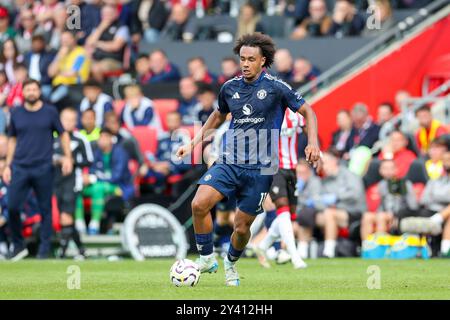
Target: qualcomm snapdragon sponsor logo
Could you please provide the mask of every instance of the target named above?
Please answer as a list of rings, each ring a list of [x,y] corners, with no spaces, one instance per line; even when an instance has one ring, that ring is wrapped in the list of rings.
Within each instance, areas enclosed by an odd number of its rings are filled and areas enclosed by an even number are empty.
[[[245,104],[242,109],[243,114],[248,116],[252,114],[253,112],[253,108],[251,104]]]
[[[233,123],[238,124],[251,123],[255,124],[259,123],[264,122],[265,118],[242,118],[240,119],[234,119]],[[253,112],[253,108],[251,104],[245,104],[242,108],[242,113],[246,116],[250,116]]]

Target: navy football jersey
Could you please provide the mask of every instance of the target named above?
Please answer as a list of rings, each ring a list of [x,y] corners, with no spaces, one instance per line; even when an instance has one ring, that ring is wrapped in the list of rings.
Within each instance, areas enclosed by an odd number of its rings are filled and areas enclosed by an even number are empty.
[[[296,112],[305,102],[300,93],[292,89],[288,84],[277,78],[270,75],[263,71],[258,79],[251,83],[245,82],[242,76],[233,78],[225,83],[221,88],[218,99],[218,110],[224,114],[231,112],[232,116],[230,127],[224,135],[222,145],[221,156],[217,162],[231,164],[253,169],[273,167],[278,167],[278,144],[280,131],[285,112],[287,107]]]

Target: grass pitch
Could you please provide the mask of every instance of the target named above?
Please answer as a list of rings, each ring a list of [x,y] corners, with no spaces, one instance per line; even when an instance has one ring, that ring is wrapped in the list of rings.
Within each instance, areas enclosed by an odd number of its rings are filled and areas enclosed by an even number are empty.
[[[101,260],[93,260],[84,262],[53,260],[46,261],[28,260],[15,263],[7,262],[0,262],[0,299],[180,299],[184,300],[193,299],[450,299],[450,260],[441,259],[396,261],[391,260],[329,259],[306,260],[309,266],[306,270],[294,270],[290,264],[282,265],[275,265],[270,269],[261,268],[255,259],[243,258],[238,262],[238,268],[241,278],[241,286],[237,288],[225,287],[223,267],[221,261],[219,271],[215,274],[202,274],[197,287],[174,287],[169,281],[169,269],[174,260],[168,259],[159,259],[142,262],[127,260],[112,262]],[[373,265],[378,266],[380,271],[380,289],[368,289],[367,284],[369,277],[368,268]],[[68,289],[69,267],[74,265],[79,266],[80,274],[80,289]]]

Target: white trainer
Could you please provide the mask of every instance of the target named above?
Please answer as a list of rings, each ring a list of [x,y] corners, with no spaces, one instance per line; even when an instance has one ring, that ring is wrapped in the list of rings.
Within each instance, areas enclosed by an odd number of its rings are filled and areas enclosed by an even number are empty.
[[[199,267],[201,273],[216,273],[218,269],[218,263],[215,256],[213,255],[212,255],[208,257],[200,256],[195,262]]]
[[[239,286],[240,282],[238,272],[237,272],[235,263],[230,262],[226,256],[224,260],[225,278],[225,282],[226,286]]]

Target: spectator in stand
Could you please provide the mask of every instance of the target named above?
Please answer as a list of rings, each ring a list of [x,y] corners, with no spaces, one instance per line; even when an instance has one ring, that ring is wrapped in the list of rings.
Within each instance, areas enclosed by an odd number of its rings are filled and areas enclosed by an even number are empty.
[[[41,87],[42,95],[44,99],[49,99],[52,88],[52,80],[48,73],[49,67],[55,57],[55,54],[46,50],[46,43],[45,39],[43,35],[38,34],[33,36],[31,46],[32,50],[24,55],[24,63],[28,70],[29,77],[34,79],[40,81]]]
[[[246,34],[250,34],[255,32],[259,32],[264,33],[264,29],[260,21],[261,19],[255,7],[250,3],[245,3],[240,9],[239,16],[237,22],[237,28],[236,39],[237,39]]]
[[[234,57],[226,57],[222,59],[221,66],[222,72],[220,76],[218,78],[218,84],[222,85],[222,84],[231,79],[237,76],[241,75],[239,64]]]
[[[12,85],[16,83],[16,80],[14,74],[14,70],[15,66],[23,61],[23,56],[19,53],[18,49],[14,40],[8,38],[3,44],[0,51],[0,70],[5,70],[8,80],[8,82]]]
[[[181,77],[177,66],[170,62],[165,52],[161,49],[157,49],[152,52],[149,57],[149,63],[151,75],[148,82],[151,83],[174,82],[179,81]]]
[[[139,55],[135,62],[136,79],[138,80],[139,84],[145,84],[149,83],[152,73],[150,69],[150,60],[147,54],[142,54],[140,55]]]
[[[35,13],[37,22],[42,28],[45,33],[50,32],[54,26],[53,19],[55,15],[59,13],[59,9],[64,9],[64,4],[56,0],[44,0],[40,3],[35,3],[33,7],[33,12]]]
[[[201,57],[195,57],[188,60],[188,68],[189,74],[196,82],[200,82],[208,84],[211,84],[217,82],[217,77],[209,71],[207,66],[203,58]]]
[[[134,160],[138,163],[139,167],[139,175],[143,177],[148,173],[148,167],[145,162],[137,140],[133,137],[129,131],[124,128],[120,126],[120,120],[118,115],[115,112],[111,111],[104,114],[105,115],[104,127],[111,131],[111,132],[115,137],[115,142],[121,145],[127,153],[130,159]]]
[[[378,106],[377,113],[377,123],[380,127],[379,138],[380,142],[386,140],[391,133],[396,129],[396,126],[392,121],[395,115],[394,112],[394,108],[392,104],[388,102],[383,102]]]
[[[16,32],[12,26],[10,26],[10,22],[9,13],[6,7],[0,6],[0,45],[4,43],[7,39],[14,39],[16,35]]]
[[[171,112],[167,114],[168,134],[159,139],[157,152],[154,159],[151,155],[146,155],[150,157],[150,170],[146,177],[148,179],[156,179],[155,185],[157,186],[156,190],[164,190],[168,184],[176,182],[180,180],[180,176],[192,168],[192,164],[187,164],[183,162],[173,161],[173,155],[181,144],[182,145],[188,144],[191,139],[189,134],[181,130],[177,130],[181,127],[181,115],[177,112]],[[178,190],[177,190],[175,186],[173,186],[172,195],[175,197],[182,193]]]
[[[288,49],[278,49],[275,54],[274,59],[274,63],[276,74],[277,77],[284,81],[290,82],[293,78],[293,59],[291,54]]]
[[[400,131],[396,130],[391,133],[389,137],[388,143],[383,147],[379,155],[379,160],[393,160],[396,166],[397,178],[401,179],[405,177],[413,161],[417,158],[414,152],[408,149],[407,148],[408,144],[408,140],[406,136]]]
[[[438,121],[433,119],[430,108],[425,105],[416,110],[415,114],[420,126],[415,135],[416,142],[417,146],[422,154],[425,155],[428,150],[430,142],[439,137],[447,133],[446,127]]]
[[[293,68],[293,72],[291,80],[293,82],[297,85],[300,86],[305,84],[316,79],[320,74],[320,70],[309,61],[305,58],[298,58],[294,60]],[[315,86],[314,91],[318,89]]]
[[[134,0],[131,2],[133,18],[131,24],[132,41],[137,44],[141,41],[141,34],[144,40],[149,43],[154,43],[158,41],[160,33],[163,29],[169,17],[170,12],[166,9],[165,2],[160,0]]]
[[[129,29],[126,25],[122,25],[119,19],[119,13],[117,7],[109,5],[105,5],[101,11],[101,23],[93,30],[91,34],[86,40],[86,49],[92,56],[93,62],[91,71],[95,79],[100,82],[103,82],[105,73],[113,71],[121,70],[123,66],[125,50],[130,39]]]
[[[48,68],[48,74],[52,79],[53,77],[52,84],[54,88],[49,100],[53,103],[58,103],[69,94],[69,85],[81,84],[88,80],[91,61],[88,57],[85,49],[77,44],[74,31],[66,30],[61,34],[61,46],[55,58]]]
[[[401,110],[405,107],[404,105],[407,99],[411,98],[411,96],[409,92],[404,90],[400,90],[396,93],[395,98],[395,106],[397,110]]]
[[[7,76],[5,70],[0,70],[0,108],[3,108],[5,105],[5,103],[11,89],[11,85],[9,84]]]
[[[10,91],[6,100],[6,105],[11,108],[16,107],[23,105],[24,101],[23,90],[23,84],[28,77],[27,68],[22,64],[17,64],[14,68],[14,74],[16,82],[12,87]]]
[[[348,160],[349,156],[348,154],[352,146],[354,136],[356,132],[353,127],[352,119],[349,112],[346,110],[340,110],[337,115],[336,119],[338,128],[332,135],[332,140],[331,145],[339,154],[343,159]]]
[[[352,119],[355,130],[355,135],[353,140],[352,147],[353,148],[360,146],[365,146],[371,148],[378,139],[380,129],[378,125],[374,123],[368,112],[367,106],[362,103],[356,103],[351,112]]]
[[[83,198],[92,198],[91,213],[91,219],[88,229],[88,234],[94,235],[99,234],[100,228],[100,224],[105,207],[106,200],[114,196],[120,196],[126,201],[131,199],[134,194],[134,187],[132,183],[132,177],[128,167],[129,158],[127,153],[120,144],[114,144],[114,135],[107,129],[102,129],[100,135],[98,142],[98,146],[94,151],[94,161],[89,171],[89,174],[85,174],[83,179],[84,185],[82,195],[77,198],[76,212],[75,216],[77,225],[81,230],[85,229]]]
[[[310,0],[295,0],[293,5],[288,3],[286,7],[285,14],[289,16],[292,15],[295,19],[295,25],[299,25],[309,14],[309,6]]]
[[[197,121],[201,121],[203,126],[204,125],[213,111],[218,108],[216,95],[211,85],[200,84],[197,96],[198,104],[195,109],[196,109],[195,120]]]
[[[366,210],[365,195],[364,186],[361,178],[351,172],[345,167],[339,164],[339,158],[330,152],[325,152],[323,156],[323,169],[324,177],[322,181],[321,192],[320,198],[312,201],[311,205],[318,209],[319,213],[312,211],[306,216],[307,212],[303,212],[303,221],[300,222],[304,232],[311,235],[312,231],[311,225],[316,225],[324,230],[325,242],[323,256],[330,258],[335,257],[336,242],[338,235],[339,228],[349,227],[354,222],[358,221]]]
[[[15,38],[15,42],[17,43],[17,47],[20,53],[23,53],[31,50],[31,40],[33,35],[37,34],[41,34],[45,33],[43,29],[39,27],[37,23],[36,18],[33,12],[30,8],[25,7],[21,9],[19,18],[20,24],[19,32],[17,34]]]
[[[335,4],[334,10],[332,18],[333,19],[333,23],[330,29],[329,34],[337,38],[340,38],[348,36],[356,36],[360,35],[365,26],[365,20],[361,14],[357,10],[354,5],[352,0],[337,0]]]
[[[81,102],[79,109],[80,113],[82,113],[88,109],[93,109],[95,113],[96,125],[98,128],[102,128],[104,125],[104,121],[106,113],[113,110],[113,100],[110,96],[103,92],[100,83],[92,79],[86,82],[83,87],[83,93],[84,97]]]
[[[297,221],[299,224],[297,235],[298,235],[298,250],[302,259],[308,258],[308,251],[309,243],[312,237],[312,231],[315,225],[314,219],[308,219],[306,218],[316,216],[318,212],[314,205],[314,201],[320,199],[321,185],[321,181],[319,177],[315,175],[309,163],[304,159],[300,159],[296,168],[297,176],[296,195],[298,196],[297,213]]]
[[[398,178],[397,166],[395,161],[391,160],[382,160],[379,171],[382,178],[377,187],[381,200],[380,204],[376,212],[368,212],[364,213],[361,223],[361,241],[366,240],[369,235],[375,232],[380,233],[390,232],[398,229],[400,219],[413,215],[418,208],[415,191],[411,182],[402,178]]]
[[[170,16],[167,22],[165,27],[161,33],[161,38],[166,40],[177,41],[182,41],[189,42],[193,40],[194,36],[193,34],[186,32],[186,27],[188,23],[190,15],[189,9],[180,3],[176,3],[172,8]]]
[[[445,174],[445,170],[443,160],[444,155],[447,151],[447,144],[444,138],[440,137],[432,141],[428,150],[427,154],[428,158],[425,162],[425,170],[429,179],[434,180],[438,179]]]
[[[135,126],[152,126],[158,130],[158,135],[162,134],[162,129],[161,122],[159,116],[155,111],[153,106],[153,102],[148,98],[143,96],[141,89],[138,85],[129,85],[124,89],[126,103],[124,108],[121,114],[121,122],[127,129],[131,131]]]
[[[328,15],[326,2],[323,0],[313,0],[309,2],[309,17],[305,18],[294,30],[291,35],[291,39],[295,40],[299,40],[304,38],[308,36],[311,37],[319,37],[328,35],[330,29],[333,22],[330,16]]]
[[[88,141],[94,146],[95,146],[95,144],[98,140],[100,136],[100,127],[96,127],[96,114],[94,110],[92,109],[86,109],[85,111],[81,113],[81,126],[80,133],[85,136]]]
[[[68,14],[67,9],[63,7],[64,8],[58,8],[54,16],[53,20],[53,24],[54,24],[52,28],[51,33],[47,32],[46,37],[48,41],[48,45],[51,50],[58,51],[61,46],[61,40],[62,34],[66,29],[66,23],[68,20]],[[77,39],[77,36],[74,37]]]
[[[179,101],[179,103],[177,111],[181,114],[184,125],[185,124],[191,121],[190,116],[198,102],[196,95],[198,90],[198,85],[193,78],[189,77],[185,77],[180,80],[179,86],[179,90],[181,98]]]
[[[418,128],[418,124],[413,108],[410,108],[408,104],[408,100],[412,98],[409,92],[404,90],[398,90],[395,96],[395,110],[399,110],[402,114],[401,129],[405,132],[415,132]]]
[[[442,232],[442,238],[440,251],[443,257],[450,257],[450,150],[443,155],[444,173],[439,179],[431,180],[427,183],[421,199],[421,208],[419,211],[419,217],[412,217],[403,220],[400,227],[403,232],[438,235]]]
[[[76,6],[80,9],[80,19],[81,27],[77,34],[78,43],[81,45],[84,45],[86,39],[92,32],[101,22],[101,0],[91,0],[87,4],[85,0],[70,0],[70,4]]]
[[[362,34],[364,36],[375,36],[379,35],[394,26],[395,26],[395,20],[392,14],[391,4],[389,0],[375,0],[373,6],[374,4],[373,10],[371,11],[374,15],[375,19],[371,24],[369,19]]]

